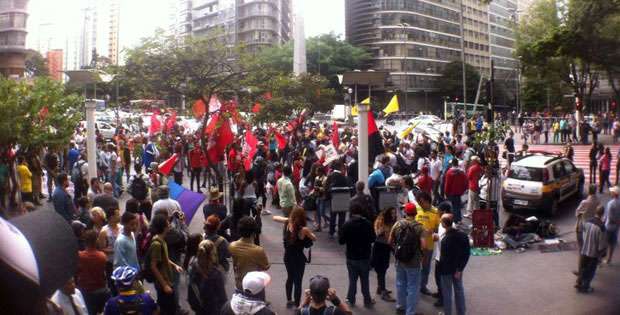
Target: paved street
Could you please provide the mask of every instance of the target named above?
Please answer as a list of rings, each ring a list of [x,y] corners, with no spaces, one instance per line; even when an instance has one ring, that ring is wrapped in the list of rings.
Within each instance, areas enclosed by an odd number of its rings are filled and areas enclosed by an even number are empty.
[[[468,314],[593,314],[600,315],[620,313],[620,256],[616,257],[613,265],[600,267],[593,282],[594,293],[587,295],[577,294],[573,286],[576,277],[570,272],[577,268],[577,251],[566,251],[551,253],[541,253],[535,245],[522,254],[511,250],[505,251],[500,256],[478,257],[472,256],[464,274],[464,280]],[[304,284],[308,283],[310,277],[317,274],[327,276],[343,301],[349,284],[345,262],[344,248],[328,238],[326,232],[318,233],[319,240],[314,245],[312,255],[312,263],[305,268]],[[284,288],[286,272],[282,259],[283,255],[281,224],[273,222],[269,217],[263,216],[263,225],[262,244],[266,249],[272,266],[269,272],[272,276],[273,280],[267,291],[267,296],[277,314],[292,314],[292,310],[286,308]],[[573,198],[561,205],[562,210],[558,217],[552,219],[559,229],[560,233],[559,238],[569,241],[574,241],[574,212],[577,205]],[[360,306],[354,308],[354,314],[394,314],[394,303],[384,302],[377,297],[377,304],[371,310]],[[421,296],[418,310],[424,314],[437,314],[442,310],[432,306],[434,299],[427,296]],[[198,233],[202,231],[203,214],[199,209],[190,225],[190,233]],[[388,288],[395,292],[394,276],[396,271],[392,265],[388,271]],[[581,146],[576,146],[576,165],[584,167]],[[182,303],[185,309],[190,309],[185,300],[187,287],[184,283],[181,287]],[[232,294],[232,271],[228,276],[227,294]],[[371,294],[376,288],[376,275],[371,272]],[[553,151],[559,146],[533,146],[537,149]],[[432,273],[428,284],[431,291],[437,291]],[[123,193],[121,204],[123,208],[128,195]],[[51,208],[51,203],[45,203],[43,207],[48,212]],[[502,222],[508,217],[502,210],[500,218]],[[358,305],[361,305],[362,298],[358,287]],[[607,201],[609,197],[602,195],[602,200]],[[534,211],[525,215],[537,215]],[[187,188],[189,178],[185,176]],[[279,210],[274,210],[274,214],[279,214]]]

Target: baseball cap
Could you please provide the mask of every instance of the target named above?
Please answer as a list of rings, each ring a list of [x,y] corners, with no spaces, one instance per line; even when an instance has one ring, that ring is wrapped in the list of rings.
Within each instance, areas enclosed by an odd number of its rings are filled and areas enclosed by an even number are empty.
[[[50,210],[38,210],[15,218],[9,221],[0,218],[0,244],[0,276],[3,280],[0,284],[0,295],[5,302],[0,307],[7,305],[19,309],[29,309],[39,298],[51,296],[54,292],[65,284],[76,273],[78,258],[78,244],[70,224],[54,211]]]
[[[269,274],[262,272],[252,271],[254,272],[248,272],[244,277],[242,282],[242,286],[245,293],[252,295],[256,295],[264,290],[267,285],[271,282],[271,278]]]
[[[415,204],[410,202],[410,203],[405,204],[404,209],[405,213],[408,215],[412,216],[417,214],[416,206]]]
[[[310,285],[309,289],[311,294],[318,295],[327,294],[329,287],[330,289],[330,284],[328,278],[324,277],[320,275],[316,275],[310,279]]]

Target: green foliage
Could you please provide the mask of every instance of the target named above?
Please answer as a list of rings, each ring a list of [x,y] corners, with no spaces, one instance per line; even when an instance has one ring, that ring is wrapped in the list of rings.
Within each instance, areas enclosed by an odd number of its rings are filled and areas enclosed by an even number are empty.
[[[538,0],[520,26],[519,31],[517,55],[521,56],[526,80],[533,79],[532,89],[545,84],[556,91],[566,92],[564,85],[582,99],[587,108],[590,101],[592,94],[599,83],[599,75],[611,58],[617,58],[620,45],[616,38],[618,33],[612,33],[618,30],[617,19],[620,9],[620,0],[568,0],[565,6],[558,6],[555,0]],[[539,91],[535,94],[542,95]]]
[[[33,50],[27,52],[25,63],[25,74],[29,77],[36,77],[49,76],[49,71],[46,59],[38,52]]]
[[[309,38],[306,43],[307,53],[307,68],[309,73],[314,74],[320,74],[329,80],[328,88],[340,89],[336,75],[356,69],[361,69],[370,61],[371,55],[365,50],[350,44],[332,33]],[[284,73],[291,73],[293,70],[293,42],[289,42],[282,45],[268,48],[260,52],[257,56],[258,61],[266,67]]]
[[[441,95],[451,97],[451,98],[458,97],[461,102],[463,92],[462,76],[462,65],[461,61],[454,61],[448,64],[447,64],[442,74],[437,83],[440,88]],[[467,98],[469,103],[474,103],[480,77],[480,75],[476,68],[471,65],[466,63]]]
[[[31,84],[25,82],[0,78],[0,99],[4,100],[0,110],[0,145],[5,146],[19,145],[21,150],[28,151],[36,151],[46,146],[55,147],[61,147],[67,144],[75,128],[82,117],[83,100],[77,95],[66,95],[62,84],[47,78],[38,78]],[[47,108],[47,114],[43,114],[43,108]]]

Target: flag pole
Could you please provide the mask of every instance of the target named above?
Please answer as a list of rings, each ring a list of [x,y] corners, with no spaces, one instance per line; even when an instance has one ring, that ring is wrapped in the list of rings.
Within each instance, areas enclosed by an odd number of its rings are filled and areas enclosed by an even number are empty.
[[[359,181],[366,183],[365,190],[368,194],[368,184],[367,186],[369,171],[369,150],[368,127],[368,114],[370,107],[370,100],[368,104],[358,104],[359,115],[358,128],[358,141],[359,145],[358,152],[358,175]],[[369,99],[371,94],[371,86],[369,83],[368,87],[369,91]]]

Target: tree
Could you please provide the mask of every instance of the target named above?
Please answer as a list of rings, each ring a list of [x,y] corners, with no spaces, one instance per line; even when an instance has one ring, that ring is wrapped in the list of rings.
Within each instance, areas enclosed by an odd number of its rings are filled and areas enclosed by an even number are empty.
[[[525,69],[542,73],[556,73],[561,79],[586,106],[590,103],[593,92],[598,87],[603,61],[616,53],[618,48],[616,44],[606,45],[604,31],[610,18],[618,15],[620,11],[620,0],[569,0],[565,6],[558,7],[554,1],[548,0],[539,0],[536,6],[539,19],[524,19],[525,25],[520,29],[529,28],[530,36],[522,36],[519,42],[518,53],[521,57]]]
[[[339,83],[336,75],[356,69],[362,69],[371,61],[371,54],[362,48],[354,46],[343,40],[337,35],[331,33],[309,38],[306,43],[307,51],[307,68],[309,73],[324,76],[329,82],[328,87],[340,90]],[[267,67],[283,73],[292,73],[293,69],[293,43],[289,42],[282,45],[269,48],[263,50],[257,56],[258,61]]]
[[[439,78],[437,84],[440,88],[440,94],[453,98],[457,98],[462,101],[463,82],[462,81],[462,65],[461,61],[453,61],[446,65],[442,73],[442,77]],[[474,103],[478,87],[478,83],[480,79],[480,75],[476,68],[469,64],[466,64],[466,81],[468,82],[467,87],[468,103]]]
[[[49,76],[49,71],[46,59],[38,52],[33,50],[29,50],[26,55],[25,64],[25,72],[26,76],[30,77],[34,77]]]

